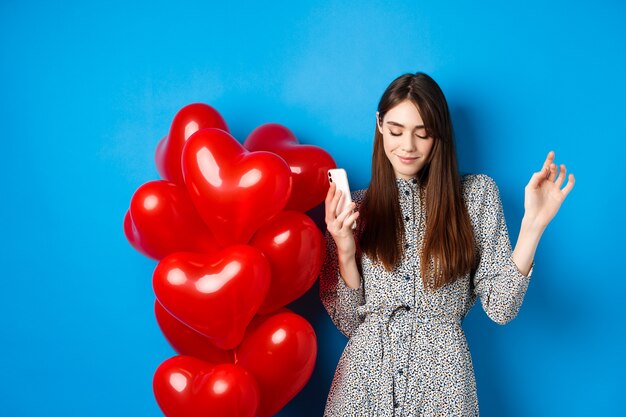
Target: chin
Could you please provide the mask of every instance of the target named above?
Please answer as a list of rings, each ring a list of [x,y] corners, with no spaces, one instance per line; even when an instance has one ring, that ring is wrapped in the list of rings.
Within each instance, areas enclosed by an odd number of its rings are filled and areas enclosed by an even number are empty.
[[[396,174],[396,176],[406,179],[408,179],[414,177],[417,173],[417,171],[413,171],[409,172],[405,171],[397,171]]]

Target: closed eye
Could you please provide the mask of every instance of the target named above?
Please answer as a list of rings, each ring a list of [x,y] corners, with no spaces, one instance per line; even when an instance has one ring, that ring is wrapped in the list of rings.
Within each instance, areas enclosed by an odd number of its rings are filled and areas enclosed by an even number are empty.
[[[428,139],[429,137],[428,131],[423,127],[422,127],[415,129],[415,135],[420,138],[424,139]]]

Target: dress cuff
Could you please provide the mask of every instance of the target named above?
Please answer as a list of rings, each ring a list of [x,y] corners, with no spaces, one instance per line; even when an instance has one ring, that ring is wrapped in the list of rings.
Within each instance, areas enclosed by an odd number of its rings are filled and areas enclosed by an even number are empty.
[[[363,280],[360,276],[360,285],[358,288],[354,288],[348,287],[344,280],[340,274],[338,274],[338,278],[337,289],[338,296],[342,301],[347,302],[353,305],[359,305],[363,304],[364,300],[364,295]]]
[[[535,261],[532,262],[531,267],[527,275],[524,275],[518,268],[511,256],[510,258],[509,256],[509,267],[514,276],[515,276],[521,279],[530,279],[532,275],[535,264]]]

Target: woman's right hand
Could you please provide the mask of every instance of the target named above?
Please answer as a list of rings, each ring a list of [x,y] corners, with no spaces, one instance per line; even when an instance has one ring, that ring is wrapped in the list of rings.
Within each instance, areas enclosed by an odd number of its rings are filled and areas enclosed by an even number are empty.
[[[327,228],[334,240],[336,245],[339,257],[345,259],[349,257],[354,257],[356,252],[356,246],[352,225],[360,215],[358,211],[353,211],[356,206],[354,202],[347,206],[344,211],[336,215],[336,210],[341,201],[345,198],[340,190],[336,190],[336,184],[331,182],[325,201],[325,220]]]

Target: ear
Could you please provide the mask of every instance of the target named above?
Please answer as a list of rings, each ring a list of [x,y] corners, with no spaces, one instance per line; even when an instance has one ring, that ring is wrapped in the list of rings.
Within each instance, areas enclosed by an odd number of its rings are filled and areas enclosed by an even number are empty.
[[[376,124],[378,129],[381,134],[383,133],[382,128],[379,112],[377,110],[376,115]]]

